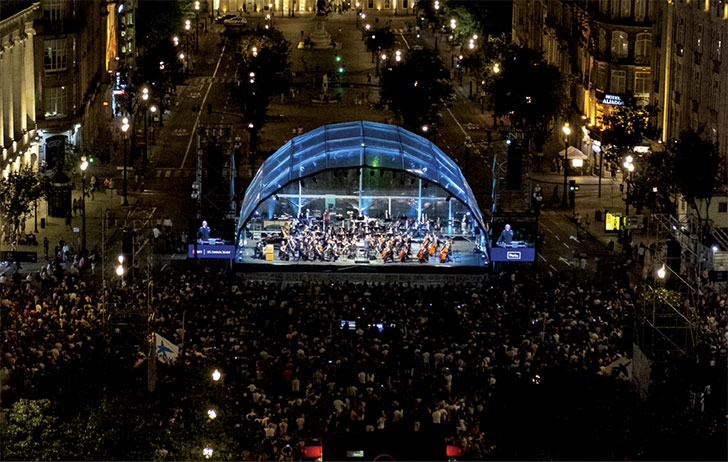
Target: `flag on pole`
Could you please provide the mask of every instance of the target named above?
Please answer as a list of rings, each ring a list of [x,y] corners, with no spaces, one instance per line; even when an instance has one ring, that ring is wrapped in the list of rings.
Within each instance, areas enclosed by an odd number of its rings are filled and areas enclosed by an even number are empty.
[[[156,359],[164,363],[168,363],[173,361],[178,357],[179,348],[174,344],[160,335],[155,333],[155,339],[154,348]]]
[[[620,357],[608,365],[605,369],[606,374],[616,378],[620,378],[624,380],[630,380],[632,377],[632,362],[629,358],[625,357]]]

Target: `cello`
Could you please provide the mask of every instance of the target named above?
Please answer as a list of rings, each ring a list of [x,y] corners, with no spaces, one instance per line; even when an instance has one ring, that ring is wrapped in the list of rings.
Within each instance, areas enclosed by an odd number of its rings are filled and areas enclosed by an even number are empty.
[[[435,255],[436,252],[438,247],[438,241],[437,237],[434,237],[433,242],[429,250],[429,255],[431,256]]]
[[[428,256],[428,251],[429,241],[430,239],[429,234],[426,234],[425,238],[424,238],[419,250],[418,255],[418,259],[420,263],[424,263],[425,261],[425,257]]]
[[[440,253],[439,257],[441,263],[446,263],[449,257],[448,255],[450,251],[450,248],[452,244],[452,240],[446,240],[442,250]]]

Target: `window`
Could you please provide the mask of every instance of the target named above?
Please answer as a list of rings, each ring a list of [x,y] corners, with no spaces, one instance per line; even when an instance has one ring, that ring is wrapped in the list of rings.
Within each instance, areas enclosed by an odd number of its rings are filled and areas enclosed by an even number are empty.
[[[708,100],[708,105],[711,110],[717,110],[718,106],[718,102],[720,101],[720,83],[718,79],[714,78],[712,83],[711,94]]]
[[[388,8],[387,9],[391,8],[391,4],[390,0],[385,0],[384,3],[384,8]]]
[[[628,37],[626,32],[618,31],[612,32],[611,54],[613,59],[626,58],[628,55]]]
[[[599,64],[598,68],[597,77],[597,87],[599,90],[606,91],[607,87],[607,68],[606,64]]]
[[[610,0],[611,8],[611,17],[614,18],[618,18],[619,16],[619,5],[620,7],[619,1],[614,0]]]
[[[635,0],[635,20],[640,22],[645,20],[646,16],[647,8],[647,0]]]
[[[624,94],[626,91],[626,71],[613,70],[611,74],[611,92],[615,94]]]
[[[650,77],[650,72],[636,72],[635,74],[634,93],[637,94],[649,93]]]
[[[623,18],[629,18],[631,15],[631,1],[633,0],[620,0],[620,16]]]
[[[46,0],[43,4],[43,16],[45,20],[52,21],[60,21],[63,17],[63,8],[64,0]]]
[[[635,59],[639,62],[643,62],[649,59],[650,51],[650,33],[641,33],[637,35],[635,50]]]
[[[604,55],[606,53],[607,45],[607,34],[606,30],[602,29],[599,30],[598,39],[598,49],[600,53],[600,54]]]
[[[692,81],[690,86],[692,95],[691,95],[693,99],[698,100],[700,99],[701,75],[700,68],[696,66],[693,70]]]
[[[368,0],[368,8],[374,8],[374,4],[373,0]]]
[[[698,24],[696,28],[696,35],[695,40],[696,52],[700,54],[704,53],[703,52],[703,48],[702,46],[703,40],[703,26],[702,24]]]
[[[65,109],[66,103],[65,87],[51,87],[44,91],[45,118],[61,117],[65,115],[66,113]]]
[[[402,8],[404,9],[408,9],[409,5],[408,7],[408,0],[402,0]]]
[[[677,44],[676,51],[682,57],[683,49],[683,45],[685,44],[684,37],[685,26],[683,17],[677,21],[677,25],[675,33],[675,43]]]
[[[599,10],[602,14],[606,15],[609,11],[609,0],[599,0]]]
[[[728,213],[728,202],[719,202],[718,205],[718,213]]]
[[[57,39],[55,40],[44,40],[44,69],[47,71],[61,71],[66,70],[67,65],[66,52],[66,39]]]

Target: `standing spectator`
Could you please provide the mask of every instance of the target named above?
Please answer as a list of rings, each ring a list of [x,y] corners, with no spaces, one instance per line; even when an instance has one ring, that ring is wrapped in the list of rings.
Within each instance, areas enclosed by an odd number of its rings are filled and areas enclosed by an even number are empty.
[[[164,229],[166,234],[169,234],[172,230],[172,221],[170,217],[171,216],[166,216],[163,222]]]

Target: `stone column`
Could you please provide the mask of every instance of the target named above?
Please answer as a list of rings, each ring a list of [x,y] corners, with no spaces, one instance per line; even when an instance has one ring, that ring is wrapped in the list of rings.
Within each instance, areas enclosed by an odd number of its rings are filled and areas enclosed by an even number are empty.
[[[24,53],[23,52],[23,43],[21,37],[16,37],[14,43],[12,50],[12,69],[11,80],[13,80],[13,107],[14,129],[13,133],[14,137],[21,134],[22,126],[22,121],[24,118],[24,112],[22,111],[23,89],[23,74],[22,70]]]
[[[36,97],[35,93],[36,87],[35,81],[34,52],[34,32],[29,32],[27,39],[25,42],[25,67],[25,74],[24,79],[26,82],[26,90],[25,99],[27,119],[31,119],[34,123],[36,120]],[[34,125],[29,128],[35,128],[35,125]]]
[[[14,78],[12,69],[13,63],[13,44],[11,40],[10,44],[6,44],[5,49],[3,63],[3,68],[0,74],[5,75],[10,77],[2,80],[5,82],[4,87],[4,115],[3,120],[6,121],[5,130],[5,145],[9,144],[9,141],[13,139],[14,135],[14,116],[13,109],[14,105],[13,98],[13,82]]]
[[[5,95],[7,83],[7,79],[0,79],[0,151],[5,144],[5,119],[4,115]],[[5,62],[7,58],[7,52],[3,48],[0,52],[0,75],[7,75],[5,68]],[[0,170],[2,170],[3,164],[0,164]],[[0,42],[0,46],[2,45]]]

